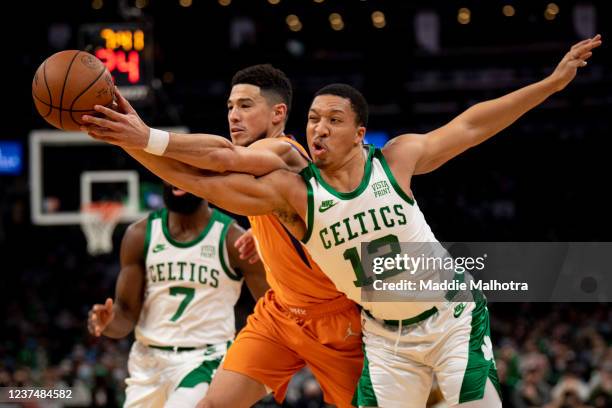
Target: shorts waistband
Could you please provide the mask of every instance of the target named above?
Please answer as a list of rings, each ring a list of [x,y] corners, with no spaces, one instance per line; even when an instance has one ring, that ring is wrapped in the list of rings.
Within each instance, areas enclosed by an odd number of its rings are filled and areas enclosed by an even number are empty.
[[[423,312],[416,316],[409,318],[401,320],[401,325],[404,327],[405,326],[417,323],[426,319],[438,312],[438,310],[435,306]],[[375,320],[380,321],[387,325],[394,326],[400,326],[400,320],[384,320],[378,319],[371,314],[368,310],[364,309],[363,310],[367,316]]]
[[[356,304],[345,296],[342,296],[332,300],[313,305],[305,306],[293,306],[287,305],[278,300],[272,291],[268,291],[266,294],[266,299],[277,305],[277,307],[283,311],[288,312],[294,316],[302,318],[311,318],[329,314],[338,313],[352,308],[356,308]]]
[[[210,345],[208,345],[201,347],[188,347],[168,346],[148,345],[149,349],[150,348],[166,351],[181,352],[188,351],[192,351],[201,348],[203,349],[208,347]]]
[[[150,344],[146,346],[153,349],[167,351],[171,351],[176,353],[181,352],[191,351],[198,350],[204,350],[212,348],[214,349],[215,347],[224,344],[222,343],[218,343],[216,344],[208,344],[200,346],[194,347],[170,346],[163,346]],[[226,345],[227,349],[232,344],[232,340],[228,340]]]

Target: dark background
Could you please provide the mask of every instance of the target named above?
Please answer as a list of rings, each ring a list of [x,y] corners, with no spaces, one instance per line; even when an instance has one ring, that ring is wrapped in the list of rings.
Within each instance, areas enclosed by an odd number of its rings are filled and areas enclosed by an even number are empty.
[[[92,259],[85,251],[85,243],[79,227],[41,227],[30,224],[26,142],[32,129],[51,129],[35,110],[29,89],[37,65],[54,52],[78,47],[78,31],[82,24],[133,21],[151,22],[154,36],[152,102],[137,109],[151,126],[186,126],[193,132],[227,134],[225,102],[233,72],[251,64],[268,62],[286,71],[294,86],[293,110],[286,130],[303,142],[306,113],[313,92],[330,82],[347,82],[361,89],[371,105],[369,129],[394,135],[436,129],[478,101],[494,98],[547,76],[573,43],[600,32],[605,42],[571,84],[490,141],[469,151],[431,174],[414,178],[413,193],[440,241],[609,241],[612,224],[609,208],[612,93],[612,61],[609,45],[612,4],[607,1],[556,1],[559,11],[552,21],[544,17],[549,1],[532,0],[446,1],[341,1],[283,0],[275,6],[264,0],[234,0],[226,7],[213,0],[194,0],[190,7],[182,7],[178,0],[118,1],[20,2],[4,10],[2,67],[3,79],[3,122],[0,139],[21,142],[25,155],[24,171],[16,176],[0,175],[0,247],[3,270],[0,303],[0,385],[57,383],[63,381],[92,394],[91,404],[112,405],[121,402],[128,341],[93,340],[85,332],[85,318],[90,305],[112,295],[118,270],[117,253]],[[492,335],[505,398],[504,406],[557,406],[606,406],[612,392],[611,312],[608,304],[491,304]],[[415,19],[425,11],[439,18],[439,47],[423,48]],[[303,406],[318,396],[300,397],[299,387],[308,388],[308,373],[304,374],[287,406]],[[292,32],[284,21],[288,14],[296,14],[302,23],[302,31]],[[327,17],[334,12],[342,14],[344,30],[333,31]],[[371,12],[384,11],[387,25],[380,29],[372,27]],[[457,17],[462,6],[471,9],[470,24],[459,24]],[[536,390],[542,401],[525,405],[527,390]],[[246,26],[248,34],[235,44],[236,24]],[[507,18],[502,12],[503,5],[513,5],[516,15]],[[594,19],[578,19],[584,9],[594,10]],[[244,297],[239,315],[242,319],[251,304]],[[117,245],[126,225],[117,227],[114,239]]]

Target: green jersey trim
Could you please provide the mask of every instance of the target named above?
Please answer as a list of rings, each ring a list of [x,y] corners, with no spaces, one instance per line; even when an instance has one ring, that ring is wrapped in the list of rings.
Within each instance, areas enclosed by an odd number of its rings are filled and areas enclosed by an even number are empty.
[[[459,400],[459,404],[482,399],[484,395],[487,378],[490,379],[496,390],[500,399],[502,398],[494,357],[491,349],[490,332],[490,321],[486,299],[482,297],[476,301],[475,307],[472,313],[468,360],[460,390]],[[485,355],[484,350],[491,350],[491,355]]]
[[[214,375],[218,368],[221,362],[221,359],[217,359],[215,360],[211,360],[203,361],[202,364],[190,372],[184,377],[176,388],[193,388],[201,383],[206,383],[210,384]]]
[[[352,405],[360,407],[377,407],[379,406],[372,382],[369,366],[369,360],[367,356],[366,347],[364,343],[362,347],[364,358],[361,376],[360,377],[352,399]]]
[[[301,241],[305,244],[309,241],[312,233],[314,220],[314,195],[310,179],[314,176],[310,167],[305,167],[300,173],[305,182],[307,189],[307,219],[306,221],[307,229]]]
[[[227,276],[231,279],[235,281],[240,281],[242,278],[242,274],[235,270],[226,262],[224,253],[225,253],[226,238],[229,228],[234,221],[232,218],[225,214],[215,210],[217,214],[217,220],[224,224],[224,225],[219,242],[218,249],[219,247],[219,257],[222,268]]]
[[[147,259],[148,251],[150,246],[152,229],[152,224],[153,220],[161,217],[161,210],[157,210],[157,211],[150,213],[147,218],[147,222],[145,235],[144,246],[143,250],[144,250],[143,257],[145,264]]]
[[[374,157],[376,157],[380,162],[384,170],[394,189],[399,196],[410,205],[414,205],[414,200],[405,193],[396,180],[381,150],[376,148],[374,153]]]
[[[350,200],[360,195],[365,190],[369,183],[372,169],[372,159],[375,149],[373,145],[365,145],[369,148],[364,170],[364,175],[358,187],[351,192],[340,192],[336,190],[323,179],[317,167],[312,163],[308,165],[312,169],[315,176],[321,185],[331,194],[343,200]]]
[[[180,248],[187,248],[195,245],[202,241],[206,236],[214,223],[215,220],[218,219],[218,211],[213,209],[213,211],[207,225],[198,236],[194,239],[190,241],[186,242],[180,242],[175,240],[171,235],[168,228],[168,211],[166,207],[161,210],[162,226],[163,234],[169,243],[174,246]]]

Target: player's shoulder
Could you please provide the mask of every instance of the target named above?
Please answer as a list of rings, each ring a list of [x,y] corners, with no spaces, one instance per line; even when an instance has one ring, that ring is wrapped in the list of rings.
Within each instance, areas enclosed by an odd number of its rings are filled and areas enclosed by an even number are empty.
[[[158,212],[154,212],[130,224],[127,228],[124,234],[124,240],[128,240],[130,244],[137,245],[144,242],[146,237],[149,220],[153,218]]]
[[[132,263],[141,262],[144,258],[144,253],[143,249],[147,241],[148,229],[148,223],[149,217],[147,216],[129,225],[124,233],[121,245],[121,254],[122,264],[125,262],[132,264]]]
[[[403,148],[409,145],[412,146],[416,146],[421,144],[425,142],[425,134],[410,133],[406,133],[394,137],[388,141],[382,149],[383,154],[392,153],[399,149]]]
[[[229,225],[231,227],[232,224],[235,224],[236,221],[234,217],[218,209],[213,209],[213,215],[214,213],[213,219],[225,225]],[[212,222],[212,220],[208,222]]]
[[[281,137],[277,138],[265,138],[257,141],[250,146],[251,148],[258,149],[265,149],[270,151],[282,158],[292,171],[298,172],[305,166],[306,166],[309,160],[306,152],[300,144],[296,141],[287,137]]]
[[[247,147],[253,149],[263,149],[270,150],[275,152],[285,150],[286,148],[290,148],[288,142],[282,139],[278,138],[263,138],[254,142]]]
[[[419,156],[425,147],[426,139],[426,134],[407,133],[395,137],[385,144],[381,151],[386,160],[392,162],[397,161],[404,162],[409,161],[410,156]]]
[[[235,218],[216,209],[216,219],[223,223],[227,231],[225,237],[225,244],[228,250],[231,258],[233,256],[232,249],[237,239],[245,233],[245,229],[241,226]]]
[[[234,243],[245,231],[245,229],[240,226],[237,221],[230,217],[230,221],[229,226],[227,232],[227,241],[228,245],[232,245],[232,247]]]

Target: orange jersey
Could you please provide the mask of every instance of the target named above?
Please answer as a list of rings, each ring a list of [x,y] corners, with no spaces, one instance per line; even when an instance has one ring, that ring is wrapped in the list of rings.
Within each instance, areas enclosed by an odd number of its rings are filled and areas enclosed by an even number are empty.
[[[267,273],[267,280],[271,288],[275,293],[276,299],[286,306],[305,307],[339,298],[345,295],[337,290],[335,286],[312,259],[301,243],[288,232],[274,214],[248,217],[252,228],[252,232],[258,244],[259,253]],[[281,139],[292,144],[304,157],[308,158],[307,151],[293,139],[286,136]]]

